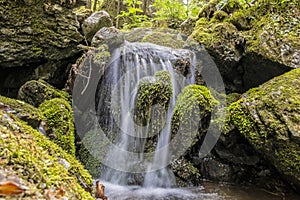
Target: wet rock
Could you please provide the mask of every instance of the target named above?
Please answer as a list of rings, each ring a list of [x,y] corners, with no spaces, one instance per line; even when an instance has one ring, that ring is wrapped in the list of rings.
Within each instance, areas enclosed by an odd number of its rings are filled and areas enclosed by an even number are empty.
[[[199,171],[196,167],[195,168],[191,162],[182,157],[172,161],[170,165],[170,168],[173,172],[176,178],[177,186],[181,187],[194,186],[200,185],[202,179]]]
[[[19,90],[18,95],[18,99],[22,100],[36,107],[38,107],[40,104],[46,100],[49,100],[55,98],[61,98],[69,102],[70,98],[70,97],[66,92],[58,90],[46,82],[42,80],[33,80],[25,83]]]
[[[252,89],[243,95],[243,97],[238,101],[232,104],[229,109],[230,113],[230,120],[253,147],[256,151],[262,155],[270,164],[274,166],[293,187],[299,189],[300,187],[300,160],[299,156],[300,152],[299,143],[300,145],[299,137],[297,136],[300,131],[299,123],[300,115],[299,104],[300,82],[299,78],[300,73],[300,69],[296,69],[284,74],[269,81],[257,88]]]
[[[82,25],[82,30],[86,38],[89,42],[91,42],[93,37],[97,32],[99,30],[104,27],[110,27],[112,26],[112,22],[110,17],[108,13],[104,11],[99,11],[94,13],[86,19],[84,21]]]

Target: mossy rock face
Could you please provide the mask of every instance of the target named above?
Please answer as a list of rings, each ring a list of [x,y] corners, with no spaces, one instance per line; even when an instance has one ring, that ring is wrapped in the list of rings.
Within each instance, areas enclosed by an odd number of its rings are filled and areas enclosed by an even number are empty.
[[[92,130],[87,133],[81,139],[80,143],[77,147],[78,150],[77,155],[78,158],[81,162],[94,178],[99,178],[101,174],[101,162],[105,157],[108,152],[109,149],[111,144],[104,142],[104,141],[99,133],[100,132],[96,130]]]
[[[184,41],[177,35],[161,32],[152,32],[154,33],[145,36],[142,40],[142,42],[146,42],[153,43],[158,45],[165,46],[177,49],[180,48],[182,48],[184,44]]]
[[[47,134],[52,140],[62,148],[72,155],[75,155],[75,139],[74,126],[74,122],[71,105],[67,101],[63,99],[55,98],[55,99],[44,101],[39,107],[43,115],[45,116],[48,127]]]
[[[2,51],[0,58],[0,67],[25,67],[37,66],[43,63],[51,61],[57,61],[70,58],[79,53],[77,45],[84,39],[78,31],[79,25],[76,20],[75,15],[70,8],[70,1],[59,1],[57,0],[49,2],[44,0],[40,1],[16,1],[4,0],[0,2],[0,13],[1,17],[0,24],[1,29],[0,48]]]
[[[244,92],[288,71],[292,69],[300,66],[300,62],[299,57],[300,53],[299,32],[299,24],[300,20],[299,15],[299,2],[292,0],[285,2],[279,2],[276,0],[268,0],[270,1],[258,0],[252,5],[245,3],[244,4],[239,1],[234,0],[225,2],[211,1],[203,7],[199,14],[199,18],[191,37],[207,48],[217,65],[225,82],[227,91],[232,92]]]
[[[23,196],[22,199],[47,199],[44,195],[49,189],[53,189],[57,191],[62,187],[65,192],[64,198],[73,199],[95,199],[88,193],[87,193],[81,184],[86,184],[87,187],[91,187],[93,181],[90,175],[76,159],[46,137],[14,116],[0,109],[0,148],[1,162],[0,171],[3,171],[2,178],[14,177],[21,181],[19,182],[28,188],[28,189]]]
[[[238,129],[255,149],[258,152],[276,168],[292,185],[298,189],[300,188],[300,125],[300,95],[300,69],[296,69],[281,76],[275,78],[257,88],[252,89],[243,95],[240,100],[230,105],[229,109],[230,115],[230,120]]]
[[[172,142],[170,145],[172,150],[177,152],[180,155],[184,155],[186,151],[196,143],[206,132],[208,128],[210,122],[211,114],[213,107],[217,102],[212,96],[210,92],[205,86],[193,85],[186,86],[178,96],[171,122],[171,126]]]
[[[201,179],[201,175],[199,171],[196,167],[194,167],[192,163],[187,160],[183,158],[178,158],[180,159],[176,159],[171,162],[170,167],[174,173],[174,174],[176,178],[177,186],[181,187],[194,186],[200,185]]]
[[[148,124],[152,117],[154,119],[161,119],[162,115],[166,114],[169,102],[172,97],[173,92],[172,85],[171,77],[168,71],[159,71],[154,74],[154,77],[146,77],[141,80],[138,85],[138,88],[136,100],[136,108],[134,112],[135,113],[135,117],[137,124],[144,126]],[[157,109],[155,107],[156,105],[159,106]],[[166,113],[159,113],[164,111]],[[156,127],[158,128],[162,126]]]
[[[36,129],[40,126],[41,122],[45,120],[45,118],[42,114],[39,109],[36,108],[31,105],[19,100],[9,98],[1,96],[0,97],[0,109],[3,110],[9,111],[22,120],[28,123],[28,125],[29,125]]]
[[[38,107],[43,101],[48,100],[55,98],[61,98],[68,101],[70,100],[70,97],[66,92],[55,89],[55,88],[46,82],[41,80],[33,80],[26,82],[19,90],[18,95],[18,99],[22,100],[36,107]]]

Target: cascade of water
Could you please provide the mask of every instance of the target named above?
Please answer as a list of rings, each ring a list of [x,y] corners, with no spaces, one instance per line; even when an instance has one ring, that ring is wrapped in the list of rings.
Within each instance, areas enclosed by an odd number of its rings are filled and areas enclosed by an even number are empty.
[[[188,50],[183,50],[179,53],[175,50],[168,48],[146,43],[127,43],[121,48],[116,50],[112,56],[113,59],[105,73],[101,83],[103,87],[107,88],[109,96],[101,97],[98,106],[98,112],[109,109],[111,113],[105,123],[112,135],[115,147],[110,149],[105,159],[108,166],[114,166],[103,171],[101,178],[112,183],[124,185],[135,183],[133,173],[148,171],[143,176],[145,187],[171,187],[175,185],[175,179],[172,171],[167,168],[168,163],[168,148],[163,148],[168,145],[171,135],[171,120],[175,104],[176,97],[185,86],[194,82],[194,72],[184,76],[176,71],[174,64],[176,60],[184,58],[190,60],[190,67],[195,63],[194,55]],[[164,127],[156,133],[157,142],[156,151],[151,154],[145,154],[147,139],[153,132],[151,128],[155,120],[151,120],[144,124],[140,124],[136,122],[134,114],[136,107],[136,101],[138,94],[138,88],[140,83],[145,80],[151,83],[156,82],[155,73],[163,70],[168,72],[171,78],[171,85],[172,95],[168,104],[168,108],[164,110],[161,105],[151,105],[152,110],[159,109],[161,113],[165,112],[164,119]],[[105,101],[109,101],[107,108],[104,108]],[[122,170],[127,172],[118,171],[118,166],[122,166]]]

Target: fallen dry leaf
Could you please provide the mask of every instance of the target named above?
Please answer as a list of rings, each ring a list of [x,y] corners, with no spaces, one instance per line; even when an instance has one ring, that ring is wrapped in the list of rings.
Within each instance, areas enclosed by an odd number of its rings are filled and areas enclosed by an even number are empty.
[[[17,195],[22,193],[28,189],[24,187],[23,187],[16,183],[11,181],[6,181],[4,182],[0,182],[0,196],[4,196]]]

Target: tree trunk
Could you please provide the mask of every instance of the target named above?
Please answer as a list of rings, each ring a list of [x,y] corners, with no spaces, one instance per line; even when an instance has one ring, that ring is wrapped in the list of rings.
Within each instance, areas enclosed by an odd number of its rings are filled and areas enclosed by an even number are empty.
[[[96,11],[97,7],[97,4],[98,0],[94,0],[93,11]]]

